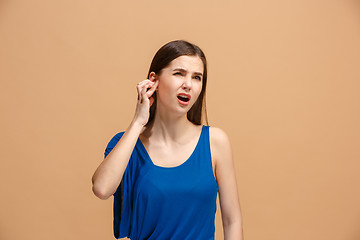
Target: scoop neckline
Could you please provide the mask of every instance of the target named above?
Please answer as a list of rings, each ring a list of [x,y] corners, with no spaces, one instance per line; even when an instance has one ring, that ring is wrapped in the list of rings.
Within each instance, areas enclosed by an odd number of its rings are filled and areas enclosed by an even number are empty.
[[[179,168],[187,164],[197,150],[199,146],[199,144],[203,134],[205,125],[202,125],[202,127],[201,132],[196,145],[190,156],[183,162],[180,165],[172,167],[167,167],[161,166],[154,164],[154,163],[151,158],[148,152],[143,144],[140,139],[141,138],[138,138],[138,142],[139,142],[142,149],[145,152],[147,160],[149,160],[149,161],[151,164],[153,166],[160,169],[174,169]]]

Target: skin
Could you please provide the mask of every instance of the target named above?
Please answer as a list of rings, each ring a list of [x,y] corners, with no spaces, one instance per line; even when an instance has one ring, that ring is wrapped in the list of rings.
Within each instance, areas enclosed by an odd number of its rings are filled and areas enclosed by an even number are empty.
[[[177,166],[184,162],[191,154],[195,147],[201,132],[201,126],[195,125],[188,120],[186,115],[199,96],[202,86],[203,63],[198,56],[181,56],[173,60],[173,61],[157,75],[153,71],[148,79],[141,82],[137,85],[138,95],[138,104],[133,122],[144,127],[139,137],[146,148],[154,164],[165,167],[170,167]],[[229,139],[226,133],[221,129],[214,127],[210,127],[210,144],[214,174],[219,186],[219,197],[225,240],[235,240],[243,239],[242,225],[242,221],[235,174],[232,151]],[[151,127],[147,128],[145,125],[149,117],[149,109],[153,101],[151,95],[157,90],[157,111]],[[177,94],[186,92],[192,96],[187,106],[180,104],[177,99]],[[145,92],[148,87],[152,87],[149,91]]]
[[[227,240],[234,239],[243,240],[242,221],[240,206],[234,169],[233,157],[230,142],[228,136],[223,130],[213,127],[209,127],[210,145],[212,157],[215,162],[215,175],[219,188],[219,196],[221,213],[224,232],[224,239]]]

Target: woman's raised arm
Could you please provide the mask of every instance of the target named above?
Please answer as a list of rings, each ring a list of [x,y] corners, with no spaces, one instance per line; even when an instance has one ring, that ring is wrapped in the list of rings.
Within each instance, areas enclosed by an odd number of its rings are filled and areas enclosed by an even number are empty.
[[[92,180],[93,185],[92,189],[95,195],[101,199],[105,200],[114,194],[120,183],[138,138],[149,117],[149,109],[152,103],[151,96],[155,91],[158,82],[151,81],[147,79],[141,82],[137,85],[138,97],[138,101],[134,118],[130,125],[116,145],[98,167],[93,175]],[[148,87],[151,89],[147,91]]]
[[[143,127],[135,122],[132,122],[119,141],[116,145],[98,167],[93,175],[92,180],[93,187],[91,188],[96,196],[104,200],[109,198],[116,190],[120,183],[137,140],[140,134]]]

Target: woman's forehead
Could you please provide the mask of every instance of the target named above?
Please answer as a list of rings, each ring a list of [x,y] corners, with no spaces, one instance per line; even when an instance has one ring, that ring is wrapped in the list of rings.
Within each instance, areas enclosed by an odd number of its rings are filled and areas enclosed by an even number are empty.
[[[184,56],[179,56],[179,57],[171,61],[169,65],[170,70],[174,70],[179,68],[187,71],[194,72],[203,72],[204,68],[202,60],[198,56],[194,56],[182,55]]]

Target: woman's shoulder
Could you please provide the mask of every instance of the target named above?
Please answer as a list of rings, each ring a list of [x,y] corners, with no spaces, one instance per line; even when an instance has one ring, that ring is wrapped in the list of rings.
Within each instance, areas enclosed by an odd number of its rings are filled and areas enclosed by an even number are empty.
[[[224,144],[228,144],[230,143],[229,138],[226,132],[220,128],[212,126],[209,126],[209,129],[210,141],[216,145],[223,146]]]
[[[217,159],[223,155],[228,154],[232,151],[231,150],[230,140],[226,132],[220,128],[212,126],[209,129],[210,149],[211,148],[212,155]]]
[[[226,164],[229,159],[231,160],[232,152],[230,141],[230,140],[226,132],[220,128],[215,127],[211,126],[210,128],[209,126],[209,134],[210,144],[211,154],[216,166],[219,166],[223,164]]]

